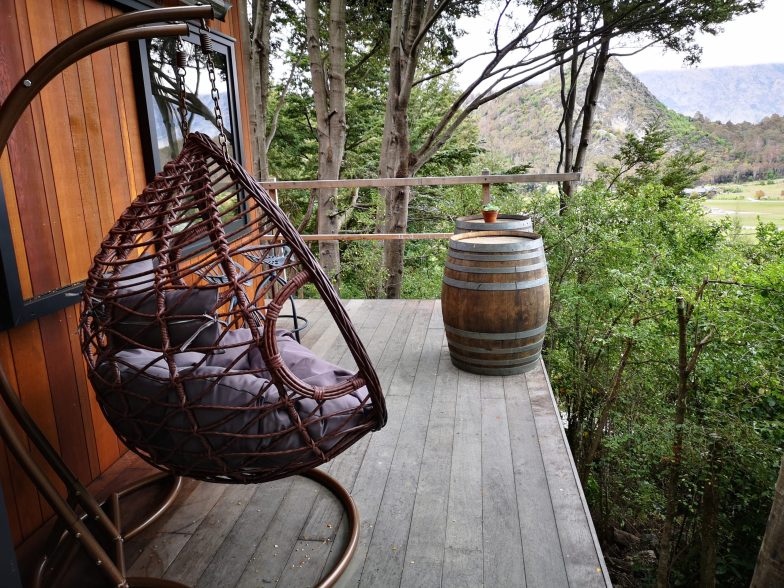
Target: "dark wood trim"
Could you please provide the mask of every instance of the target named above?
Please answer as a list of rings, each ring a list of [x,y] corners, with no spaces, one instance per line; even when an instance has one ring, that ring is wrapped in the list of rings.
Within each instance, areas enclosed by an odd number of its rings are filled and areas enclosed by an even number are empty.
[[[5,507],[5,501],[2,489],[0,485],[0,578],[2,578],[3,586],[9,588],[22,588],[19,566],[16,556],[14,545],[10,531],[8,516]]]

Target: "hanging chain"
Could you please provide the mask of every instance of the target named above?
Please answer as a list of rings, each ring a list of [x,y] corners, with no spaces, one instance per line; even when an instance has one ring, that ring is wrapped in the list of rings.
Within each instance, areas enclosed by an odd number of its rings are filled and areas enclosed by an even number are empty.
[[[208,75],[211,86],[211,94],[214,105],[214,109],[215,123],[219,131],[218,140],[225,157],[229,158],[228,144],[225,132],[222,113],[220,107],[220,98],[216,83],[216,78],[213,57],[212,42],[206,20],[202,19],[202,30],[199,35],[201,43],[201,50],[205,57],[206,61]]]
[[[175,65],[175,75],[177,87],[178,103],[178,109],[179,113],[181,130],[183,139],[188,135],[189,131],[188,112],[187,114],[186,103],[185,80],[187,61],[187,55],[181,38],[178,37],[176,42]]]

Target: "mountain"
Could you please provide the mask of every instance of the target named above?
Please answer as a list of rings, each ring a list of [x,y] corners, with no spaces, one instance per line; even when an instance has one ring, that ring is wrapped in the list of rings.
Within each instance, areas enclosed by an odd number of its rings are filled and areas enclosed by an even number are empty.
[[[702,177],[705,182],[736,181],[763,177],[771,171],[778,175],[784,174],[784,117],[773,115],[757,123],[726,124],[707,120],[704,116],[688,117],[671,110],[653,95],[649,89],[617,60],[610,59],[596,111],[584,176],[593,177],[597,163],[608,162],[623,143],[628,132],[641,136],[646,126],[657,118],[672,132],[671,151],[690,149],[703,153],[710,170]],[[557,131],[561,113],[559,76],[552,76],[540,85],[523,86],[502,96],[480,108],[476,116],[481,139],[488,150],[511,159],[514,165],[531,164],[531,173],[556,172],[560,147]]]
[[[489,150],[510,157],[514,164],[531,163],[531,173],[554,172],[558,163],[560,146],[557,130],[562,110],[558,75],[553,75],[541,85],[523,86],[502,96],[480,109],[478,117],[480,136]],[[591,174],[596,163],[608,161],[618,150],[628,132],[640,136],[648,123],[657,118],[664,118],[677,137],[678,147],[686,144],[703,148],[715,148],[716,141],[699,130],[691,120],[668,109],[633,75],[616,60],[612,58],[608,64],[599,101],[597,105],[586,169]]]
[[[784,114],[784,64],[764,64],[760,65],[641,72],[637,76],[657,98],[670,108],[682,114],[693,116],[699,112],[708,119],[717,121],[746,122],[756,123],[773,114]]]

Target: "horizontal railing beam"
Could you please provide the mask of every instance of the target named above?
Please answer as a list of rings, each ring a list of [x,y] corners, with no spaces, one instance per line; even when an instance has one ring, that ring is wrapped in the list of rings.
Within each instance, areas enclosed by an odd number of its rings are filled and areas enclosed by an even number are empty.
[[[261,186],[268,190],[335,188],[381,188],[401,186],[428,186],[474,184],[547,183],[575,181],[580,181],[580,173],[547,174],[484,175],[468,176],[391,178],[330,180],[287,181],[267,181],[261,182]]]
[[[366,234],[324,234],[302,235],[303,240],[308,241],[376,241],[399,240],[422,240],[447,239],[451,237],[454,233],[368,233]]]
[[[318,234],[300,235],[304,241],[376,241],[399,240],[425,240],[448,239],[454,234],[452,233],[345,233],[339,234]],[[263,236],[258,239],[263,242],[283,242],[282,238],[274,236]]]

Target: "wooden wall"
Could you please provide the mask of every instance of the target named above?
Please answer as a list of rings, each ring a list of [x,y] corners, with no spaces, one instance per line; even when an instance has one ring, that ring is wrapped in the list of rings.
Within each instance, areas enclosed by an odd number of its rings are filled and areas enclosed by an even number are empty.
[[[22,118],[0,160],[0,174],[6,198],[23,292],[27,298],[82,280],[104,234],[146,182],[128,45],[111,47],[82,60],[49,83]],[[101,415],[87,380],[77,332],[78,306],[74,306],[0,334],[0,363],[29,411],[72,470],[85,482],[90,482],[115,462],[125,450]],[[97,0],[0,0],[0,101],[4,98],[22,74],[54,45],[77,31],[121,12]],[[13,536],[17,544],[40,526],[52,513],[0,442],[0,476]],[[231,11],[225,23],[216,23],[216,29],[237,39],[237,62],[240,96],[244,96],[244,75],[239,43],[239,22],[236,9]],[[240,100],[242,121],[248,121],[245,100]],[[247,125],[243,125],[247,153],[249,149]]]

